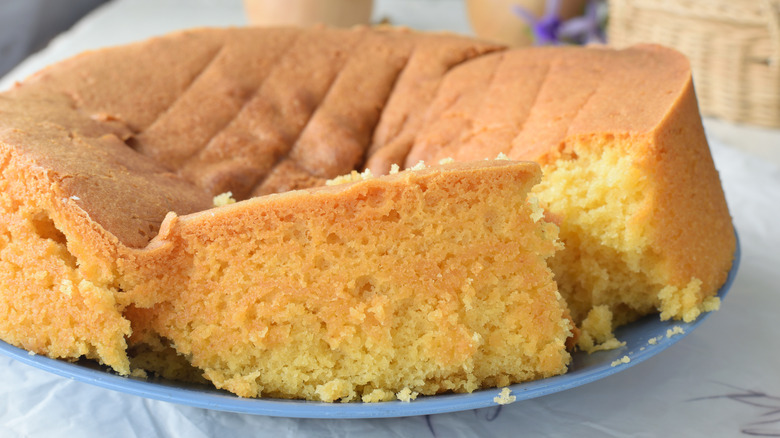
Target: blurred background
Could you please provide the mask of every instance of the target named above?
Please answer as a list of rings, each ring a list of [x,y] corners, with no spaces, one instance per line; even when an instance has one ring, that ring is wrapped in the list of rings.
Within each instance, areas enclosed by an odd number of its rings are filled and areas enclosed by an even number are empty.
[[[29,55],[45,47],[52,38],[69,28],[82,17],[107,0],[0,0],[0,77]]]

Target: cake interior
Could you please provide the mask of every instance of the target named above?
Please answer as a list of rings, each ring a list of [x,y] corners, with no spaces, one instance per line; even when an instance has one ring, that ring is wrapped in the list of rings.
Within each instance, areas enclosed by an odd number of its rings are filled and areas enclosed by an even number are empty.
[[[84,356],[110,366],[120,374],[129,374],[130,368],[126,352],[126,337],[130,335],[130,322],[122,316],[112,275],[91,257],[87,253],[80,254],[78,240],[64,225],[65,221],[61,211],[53,207],[56,195],[32,196],[40,180],[23,177],[15,160],[5,159],[4,178],[0,180],[0,291],[0,315],[0,330],[5,341],[37,354],[74,359]]]
[[[561,294],[565,297],[576,323],[580,324],[595,307],[599,318],[612,318],[612,328],[632,321],[641,316],[660,310],[662,319],[680,319],[690,322],[702,312],[718,308],[718,297],[703,297],[700,280],[694,277],[678,284],[672,283],[664,261],[649,243],[657,237],[651,234],[656,230],[649,223],[657,191],[648,177],[642,154],[635,153],[643,147],[633,139],[605,136],[572,142],[571,147],[562,157],[543,166],[545,178],[533,191],[551,218],[560,226],[561,239],[566,245],[550,261]]]
[[[156,282],[137,277],[146,284],[127,284],[122,287],[142,295],[156,294],[153,307],[128,309],[134,324],[131,342],[153,344],[158,336],[168,340],[217,386],[243,396],[299,397],[327,401],[392,401],[405,389],[415,393],[465,392],[564,373],[570,357],[564,346],[572,329],[546,261],[557,250],[557,227],[541,220],[541,211],[527,200],[527,192],[536,179],[518,171],[484,172],[478,178],[446,170],[421,176],[410,170],[388,181],[370,180],[343,187],[325,187],[313,202],[300,193],[250,200],[255,206],[236,214],[242,203],[228,206],[213,214],[196,215],[173,226],[171,239],[182,239],[183,253],[168,261],[180,275]],[[206,230],[219,222],[226,230],[213,240]]]

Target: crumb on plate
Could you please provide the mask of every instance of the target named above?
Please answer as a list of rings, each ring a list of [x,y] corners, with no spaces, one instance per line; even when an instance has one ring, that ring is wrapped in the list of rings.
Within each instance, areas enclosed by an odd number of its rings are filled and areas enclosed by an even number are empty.
[[[409,402],[416,399],[416,398],[419,394],[418,392],[412,391],[410,388],[406,387],[399,391],[396,395],[397,399],[403,402]]]
[[[501,391],[498,396],[494,397],[494,402],[500,405],[510,404],[516,401],[516,396],[511,395],[511,391],[508,387],[504,387]]]
[[[630,358],[627,356],[623,356],[623,357],[617,360],[616,360],[611,363],[611,367],[614,367],[622,364],[626,364],[630,362]]]
[[[678,334],[683,334],[686,332],[679,326],[675,326],[671,329],[668,329],[666,333],[666,337],[669,338]]]

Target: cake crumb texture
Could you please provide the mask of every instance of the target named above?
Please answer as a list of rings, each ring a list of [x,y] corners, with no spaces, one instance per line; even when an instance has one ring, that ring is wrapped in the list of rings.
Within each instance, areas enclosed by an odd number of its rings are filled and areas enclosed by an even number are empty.
[[[90,264],[87,257],[81,264],[71,251],[80,251],[69,243],[70,230],[64,230],[65,220],[60,203],[62,197],[48,188],[43,190],[44,178],[34,179],[26,177],[26,163],[8,155],[7,150],[4,159],[3,177],[0,181],[0,292],[0,332],[4,341],[41,355],[70,358],[87,357],[110,366],[122,375],[130,372],[125,339],[130,333],[130,323],[121,316],[121,308],[116,299],[117,290],[112,277],[97,266]],[[36,195],[28,196],[31,191]]]
[[[683,328],[679,326],[675,326],[672,328],[667,330],[666,335],[667,338],[670,338],[676,335],[685,333],[684,329],[681,329]]]
[[[166,239],[181,250],[164,255],[174,274],[160,282],[143,273],[149,263],[124,266],[139,273],[124,286],[130,295],[155,296],[153,307],[137,308],[152,331],[171,341],[178,353],[187,357],[215,385],[245,397],[293,397],[327,401],[391,401],[405,388],[417,393],[466,392],[564,373],[570,357],[564,346],[572,331],[546,261],[556,250],[557,227],[551,223],[533,221],[525,196],[540,175],[536,164],[507,162],[469,165],[455,164],[335,186],[313,192],[297,192],[235,204],[215,217],[203,213],[176,219]]]
[[[500,405],[504,405],[512,403],[516,401],[516,396],[511,395],[511,390],[507,387],[503,387],[498,396],[494,397],[494,402]]]
[[[577,343],[577,348],[590,354],[596,351],[609,350],[619,348],[626,344],[615,338],[613,331],[613,316],[607,305],[600,305],[592,308],[580,326],[580,334]]]
[[[419,394],[417,392],[411,391],[408,387],[403,389],[396,394],[396,396],[399,401],[406,402],[411,402],[411,401],[416,399]]]
[[[218,195],[213,198],[213,203],[214,207],[220,207],[231,204],[235,203],[236,201],[232,196],[232,192],[229,191]]]
[[[621,358],[616,360],[611,363],[611,367],[615,367],[620,365],[630,363],[630,359],[628,356],[624,356]]]

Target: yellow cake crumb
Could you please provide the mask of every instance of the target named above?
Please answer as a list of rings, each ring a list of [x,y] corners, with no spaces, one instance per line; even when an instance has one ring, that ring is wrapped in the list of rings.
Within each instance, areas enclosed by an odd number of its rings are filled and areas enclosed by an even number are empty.
[[[611,363],[611,367],[615,367],[620,365],[622,364],[626,364],[630,362],[630,358],[627,356],[623,356],[623,357],[617,360],[616,360]]]
[[[64,280],[63,280],[60,286],[60,292],[61,292],[69,297],[71,297],[73,293],[73,284],[71,280],[67,279],[66,279]]]
[[[667,320],[671,318],[677,319],[681,319],[686,322],[693,322],[705,309],[704,301],[700,301],[702,281],[694,277],[688,284],[681,288],[678,288],[670,285],[665,287],[659,292],[658,296],[661,302],[660,308],[662,320]],[[707,306],[712,306],[712,300],[707,300]]]
[[[232,192],[228,191],[218,195],[213,198],[213,203],[214,207],[220,207],[235,203],[236,201],[232,196]]]
[[[501,152],[500,152],[495,159],[496,160],[510,160],[508,156],[505,153]]]
[[[447,157],[440,160],[438,161],[439,165],[443,165],[453,163],[456,161],[454,159],[450,157]]]
[[[48,280],[50,276],[48,272],[46,271],[40,270],[42,271],[37,271],[34,275],[35,279],[43,283],[44,283]]]
[[[498,396],[494,397],[494,402],[500,405],[504,405],[512,403],[516,401],[516,396],[511,395],[511,390],[507,387],[503,387]]]
[[[366,169],[361,173],[354,170],[348,174],[338,176],[325,182],[326,186],[332,186],[371,179],[374,175],[370,169]]]
[[[679,334],[683,334],[686,332],[679,326],[675,326],[671,329],[668,329],[666,333],[666,338],[670,338],[675,335]]]
[[[532,212],[531,217],[535,223],[544,217],[544,210],[540,207],[539,202],[537,197],[533,196],[528,196],[528,202],[531,207]]]
[[[315,387],[315,392],[321,400],[333,401],[337,400],[348,401],[352,400],[356,395],[352,385],[344,379],[334,379]]]
[[[652,345],[656,345],[662,338],[662,336],[658,336],[658,337],[651,338],[648,340],[648,344]]]
[[[398,164],[394,163],[393,163],[390,168],[389,174],[391,175],[399,173],[400,169],[400,167]]]
[[[394,400],[397,396],[391,391],[377,388],[366,394],[361,397],[361,401],[365,403],[374,403]]]
[[[403,402],[409,402],[416,399],[419,394],[416,392],[407,387],[406,387],[399,391],[396,395],[397,399]]]
[[[148,374],[145,370],[138,368],[131,370],[130,376],[133,377],[137,378],[144,379],[148,378]]]
[[[590,354],[596,351],[609,350],[619,348],[626,344],[616,339],[613,333],[612,322],[613,316],[611,311],[607,305],[600,305],[592,308],[581,324],[581,332],[577,344],[578,348]]]
[[[424,162],[424,161],[420,160],[417,164],[410,168],[410,170],[415,171],[417,171],[425,169],[427,167]]]
[[[702,309],[706,312],[710,312],[719,310],[721,301],[719,297],[715,296],[704,299],[702,305]]]

